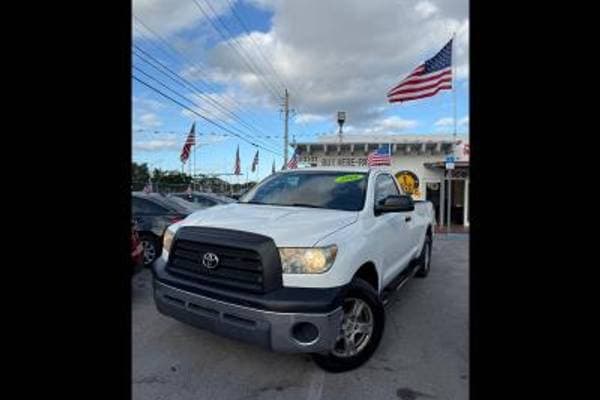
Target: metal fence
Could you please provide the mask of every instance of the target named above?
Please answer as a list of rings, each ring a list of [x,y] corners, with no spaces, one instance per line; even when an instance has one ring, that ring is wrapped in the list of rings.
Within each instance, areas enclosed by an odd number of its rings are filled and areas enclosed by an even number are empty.
[[[163,183],[159,181],[155,182],[132,182],[131,191],[143,191],[146,186],[150,185],[152,189],[152,192],[169,194],[167,193],[178,193],[185,192],[191,186],[192,191],[213,193],[228,196],[243,193],[252,187],[256,183],[252,182],[248,183],[232,184],[225,182],[193,182],[190,184],[173,184]]]

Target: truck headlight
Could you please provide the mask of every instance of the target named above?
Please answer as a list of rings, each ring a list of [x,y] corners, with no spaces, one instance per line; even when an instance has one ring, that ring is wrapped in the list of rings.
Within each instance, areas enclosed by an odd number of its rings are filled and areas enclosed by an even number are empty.
[[[163,249],[169,252],[171,247],[172,243],[175,233],[169,229],[166,229],[163,236]]]
[[[331,246],[319,248],[278,248],[282,265],[282,269],[283,273],[292,274],[320,274],[329,270],[334,263],[337,253],[337,245],[331,245]]]

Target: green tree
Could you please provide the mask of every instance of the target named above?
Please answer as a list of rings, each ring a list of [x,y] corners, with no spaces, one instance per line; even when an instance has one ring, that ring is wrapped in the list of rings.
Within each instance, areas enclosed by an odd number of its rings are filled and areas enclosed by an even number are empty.
[[[134,162],[132,164],[132,172],[131,179],[134,190],[140,190],[148,182],[150,175],[149,169],[146,163],[139,164]]]

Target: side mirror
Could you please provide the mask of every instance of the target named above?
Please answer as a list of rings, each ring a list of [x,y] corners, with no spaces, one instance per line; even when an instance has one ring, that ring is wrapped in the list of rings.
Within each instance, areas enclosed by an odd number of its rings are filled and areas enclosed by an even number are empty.
[[[414,204],[413,199],[409,196],[403,195],[398,196],[390,196],[383,200],[380,204],[376,205],[375,210],[376,214],[390,212],[405,212],[414,210]]]

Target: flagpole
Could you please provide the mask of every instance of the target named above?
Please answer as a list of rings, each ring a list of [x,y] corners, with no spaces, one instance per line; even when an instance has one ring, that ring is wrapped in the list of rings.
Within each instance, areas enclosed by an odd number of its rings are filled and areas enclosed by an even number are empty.
[[[457,120],[456,87],[456,79],[455,56],[455,40],[456,32],[453,32],[452,37],[451,63],[452,69],[452,83],[453,105],[453,122],[454,124],[453,139],[456,140],[457,130]],[[446,215],[447,219],[447,232],[450,233],[451,221],[451,208],[452,204],[451,200],[452,194],[452,170],[447,170],[446,173],[448,181],[447,207],[447,211]],[[454,142],[451,148],[454,149]]]
[[[454,129],[453,138],[456,139],[457,131],[457,115],[456,92],[456,78],[455,55],[455,40],[456,32],[454,32],[452,36],[451,64],[452,66],[452,79],[453,103],[454,125]]]

